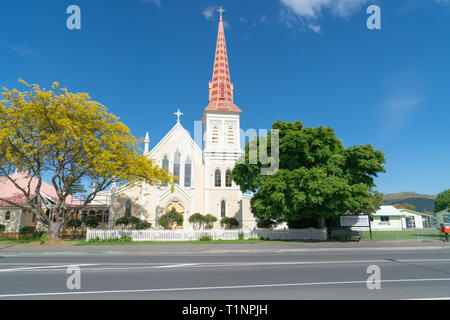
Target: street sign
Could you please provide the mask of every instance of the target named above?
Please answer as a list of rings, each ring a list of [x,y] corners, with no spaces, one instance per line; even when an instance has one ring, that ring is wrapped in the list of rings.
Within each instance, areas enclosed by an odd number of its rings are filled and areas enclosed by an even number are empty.
[[[352,216],[340,216],[340,221],[341,227],[370,227],[370,220],[368,215],[354,215]]]

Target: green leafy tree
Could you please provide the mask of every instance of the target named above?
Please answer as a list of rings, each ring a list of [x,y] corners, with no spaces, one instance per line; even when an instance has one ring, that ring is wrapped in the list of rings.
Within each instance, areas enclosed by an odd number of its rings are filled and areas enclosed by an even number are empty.
[[[175,208],[172,208],[170,211],[163,215],[159,218],[159,224],[165,229],[169,230],[173,230],[177,228],[178,227],[183,225],[183,219],[184,219],[183,215],[177,212]]]
[[[41,89],[39,85],[21,82],[26,87],[25,91],[11,90],[5,89],[0,98],[0,175],[10,180],[26,199],[26,204],[18,203],[10,199],[3,199],[0,194],[0,200],[16,207],[26,208],[30,207],[50,232],[52,239],[58,239],[60,231],[76,212],[80,212],[95,198],[97,194],[111,186],[113,182],[139,183],[143,181],[153,185],[169,182],[173,185],[173,178],[169,175],[153,161],[139,152],[139,145],[142,140],[135,138],[127,127],[113,114],[108,113],[107,108],[94,100],[86,93],[72,93],[65,89],[59,88],[59,84],[55,82],[51,90]],[[46,216],[47,202],[40,192],[44,176],[49,176],[57,195],[50,215]],[[23,188],[11,177],[16,170],[29,173],[28,188]],[[80,201],[69,201],[71,195],[81,192],[83,185],[96,186]]]
[[[122,226],[122,228],[135,229],[136,227],[141,221],[139,218],[132,216],[124,216],[126,217],[122,217],[116,220],[116,226]]]
[[[36,228],[32,226],[24,226],[19,230],[19,234],[22,236],[28,236],[34,234],[36,232]]]
[[[437,213],[439,212],[450,208],[450,189],[447,190],[442,192],[443,193],[438,194],[437,198],[435,200],[435,212]]]
[[[72,229],[74,232],[78,230],[78,229],[82,227],[82,221],[77,219],[72,219],[74,220],[70,220],[67,224],[67,227]]]
[[[373,214],[377,212],[381,207],[383,204],[384,195],[381,193],[377,191],[374,191],[370,200],[370,202],[366,209],[363,213],[369,214],[369,216],[373,218]]]
[[[205,226],[206,222],[206,217],[200,214],[200,213],[196,213],[189,217],[189,221],[195,230],[199,230],[203,228]]]
[[[85,223],[88,228],[94,229],[98,228],[100,224],[99,223],[98,218],[95,216],[89,216],[88,218],[87,216]]]
[[[210,214],[207,214],[205,217],[205,228],[208,229],[213,229],[214,227],[215,221],[216,223],[218,219],[214,216]]]
[[[277,226],[277,222],[270,219],[265,219],[263,220],[259,220],[257,224],[257,227],[263,229],[272,229],[276,227]]]
[[[239,227],[239,223],[237,219],[236,218],[228,217],[223,217],[221,220],[220,225],[221,223],[222,228],[227,229],[235,229]]]
[[[146,230],[151,229],[152,225],[151,223],[145,221],[141,221],[137,223],[135,227],[136,230]]]
[[[256,138],[246,144],[244,157],[235,167],[232,172],[232,178],[240,187],[243,192],[250,191],[255,193],[251,201],[252,212],[259,220],[272,220],[288,222],[290,226],[303,224],[307,222],[325,228],[325,219],[348,213],[366,213],[374,209],[374,179],[381,172],[385,172],[383,165],[385,161],[384,154],[380,151],[374,150],[371,145],[357,146],[344,148],[341,141],[336,137],[333,129],[321,127],[313,128],[304,127],[300,121],[294,123],[278,121],[273,124],[272,130],[266,138]],[[259,145],[272,145],[272,131],[277,129],[279,136],[279,170],[270,175],[261,175],[261,169],[265,167],[259,157]],[[257,161],[254,165],[249,161],[250,145],[257,145]],[[270,148],[267,153],[272,156]]]

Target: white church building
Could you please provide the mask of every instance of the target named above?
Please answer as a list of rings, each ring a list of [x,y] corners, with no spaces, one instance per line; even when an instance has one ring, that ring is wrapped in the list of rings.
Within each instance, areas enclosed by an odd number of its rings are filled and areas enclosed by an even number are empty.
[[[178,177],[173,193],[169,184],[160,187],[143,184],[139,186],[124,185],[119,187],[113,186],[111,190],[99,195],[93,205],[97,204],[102,207],[102,199],[108,199],[109,217],[104,222],[110,228],[114,227],[114,222],[120,217],[132,215],[151,223],[154,228],[159,229],[158,221],[160,216],[173,208],[184,216],[183,229],[188,230],[193,229],[188,220],[190,216],[197,213],[214,215],[217,219],[216,228],[220,228],[220,220],[224,217],[233,217],[238,220],[242,229],[247,230],[255,229],[256,224],[250,208],[251,195],[243,194],[235,183],[231,181],[230,174],[236,163],[243,153],[240,144],[240,116],[242,112],[233,102],[233,84],[231,83],[223,23],[221,11],[212,81],[209,82],[209,103],[203,111],[202,119],[204,133],[203,150],[197,145],[190,135],[183,127],[180,120],[181,112],[177,111],[178,121],[173,127],[153,149],[149,150],[150,139],[148,132],[145,141],[145,155],[154,160],[160,166]]]

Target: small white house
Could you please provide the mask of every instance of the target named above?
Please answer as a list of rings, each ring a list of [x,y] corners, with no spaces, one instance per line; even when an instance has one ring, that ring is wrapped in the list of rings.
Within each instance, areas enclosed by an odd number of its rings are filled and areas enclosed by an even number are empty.
[[[393,206],[381,206],[379,210],[373,215],[373,219],[371,223],[372,230],[383,231],[393,231],[406,229],[405,214],[401,211]]]

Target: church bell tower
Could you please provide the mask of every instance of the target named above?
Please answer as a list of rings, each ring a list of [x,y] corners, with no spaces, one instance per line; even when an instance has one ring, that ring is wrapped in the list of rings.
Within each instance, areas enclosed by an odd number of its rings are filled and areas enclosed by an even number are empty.
[[[219,8],[220,17],[212,79],[209,83],[209,105],[204,109],[202,120],[204,124],[204,148],[203,153],[205,173],[205,213],[215,215],[219,221],[224,217],[238,217],[242,214],[241,207],[242,194],[238,186],[233,183],[230,178],[231,172],[243,152],[240,146],[240,121],[241,109],[235,105],[233,95],[234,87],[230,79],[229,63],[227,53],[223,19],[222,15],[225,10]]]

